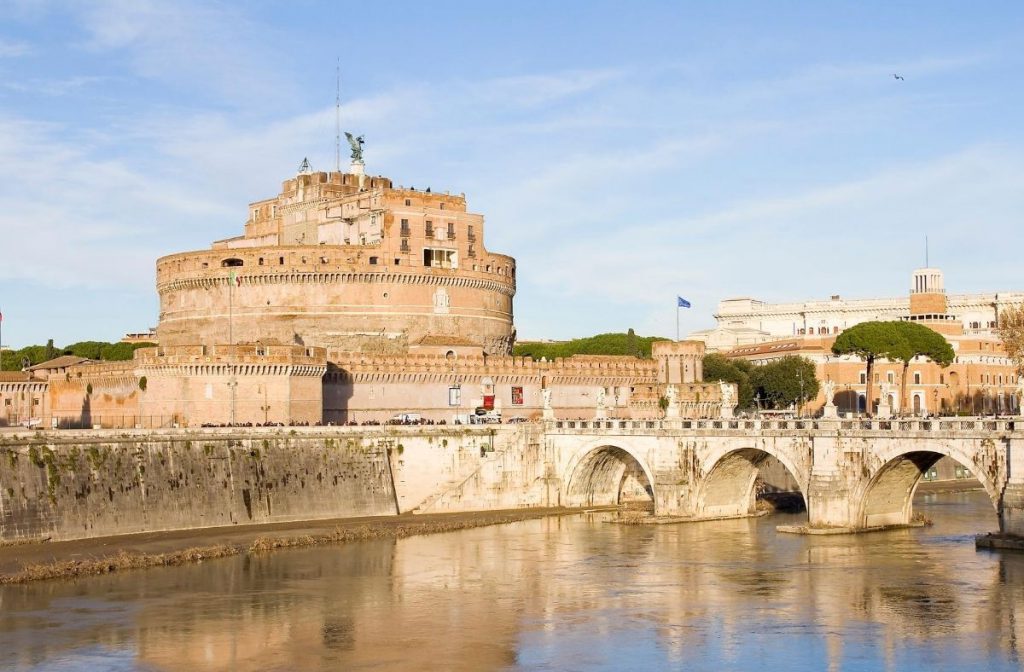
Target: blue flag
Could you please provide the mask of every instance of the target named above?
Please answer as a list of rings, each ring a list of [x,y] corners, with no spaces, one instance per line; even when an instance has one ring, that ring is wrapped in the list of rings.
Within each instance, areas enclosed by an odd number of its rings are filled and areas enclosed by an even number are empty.
[[[691,306],[690,302],[683,298],[677,296],[678,303],[677,306],[680,307],[690,308]]]

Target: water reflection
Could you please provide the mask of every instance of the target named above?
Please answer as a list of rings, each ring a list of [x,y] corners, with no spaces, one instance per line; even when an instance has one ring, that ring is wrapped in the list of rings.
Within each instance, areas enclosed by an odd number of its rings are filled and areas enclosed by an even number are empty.
[[[936,521],[935,527],[859,536],[807,537],[778,534],[774,528],[784,517],[654,527],[609,524],[605,515],[546,519],[447,534],[278,553],[75,581],[7,587],[0,590],[0,665],[17,669],[278,670],[303,669],[489,670],[544,669],[744,669],[773,666],[790,669],[947,669],[958,666],[1016,669],[1024,593],[1024,556],[975,552],[972,534],[996,528],[995,514],[983,492],[920,498],[914,505]]]

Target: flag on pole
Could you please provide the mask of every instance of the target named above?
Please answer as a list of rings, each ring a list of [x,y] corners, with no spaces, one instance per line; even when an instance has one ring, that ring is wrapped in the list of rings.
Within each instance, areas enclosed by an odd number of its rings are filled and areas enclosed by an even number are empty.
[[[681,297],[677,296],[677,307],[681,307],[690,308],[691,306],[690,302],[685,299]]]
[[[229,284],[236,286],[240,286],[240,276],[236,276],[236,273],[233,271],[229,271]]]

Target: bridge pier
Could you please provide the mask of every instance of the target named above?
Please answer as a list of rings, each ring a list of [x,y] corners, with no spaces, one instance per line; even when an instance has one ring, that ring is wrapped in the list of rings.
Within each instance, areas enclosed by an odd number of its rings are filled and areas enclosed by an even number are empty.
[[[652,485],[654,497],[654,512],[656,516],[688,517],[694,515],[694,496],[690,480],[685,473],[672,471],[674,472],[660,472],[656,474],[655,481]]]
[[[999,507],[1000,536],[1018,538],[1024,545],[1024,439],[1013,437],[1008,441],[1007,460],[1007,470],[1009,475],[1006,486],[1003,490]]]
[[[812,472],[805,499],[808,516],[808,527],[812,529],[816,528],[847,529],[851,531],[856,527],[850,512],[851,488],[848,480],[836,471],[822,471]]]

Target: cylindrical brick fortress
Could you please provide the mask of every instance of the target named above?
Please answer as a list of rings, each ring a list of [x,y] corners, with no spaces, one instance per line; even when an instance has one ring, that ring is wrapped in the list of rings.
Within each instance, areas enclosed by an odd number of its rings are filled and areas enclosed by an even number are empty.
[[[312,345],[362,351],[404,351],[429,336],[441,343],[446,337],[455,343],[471,342],[494,354],[507,354],[512,348],[514,279],[493,270],[499,263],[509,269],[514,262],[509,256],[491,255],[492,271],[369,265],[367,249],[311,247],[265,247],[181,253],[161,258],[157,264],[157,286],[160,299],[159,337],[161,345],[212,344],[267,342]]]
[[[352,174],[303,172],[284,183],[280,196],[251,204],[243,236],[214,243],[213,249],[169,255],[157,261],[157,287],[160,299],[159,338],[161,345],[256,343],[302,344],[368,352],[404,352],[418,348],[470,348],[489,354],[509,354],[514,341],[513,302],[515,291],[515,261],[510,257],[487,252],[483,245],[483,217],[466,212],[465,197],[392,187],[389,179],[363,176],[359,165]]]

